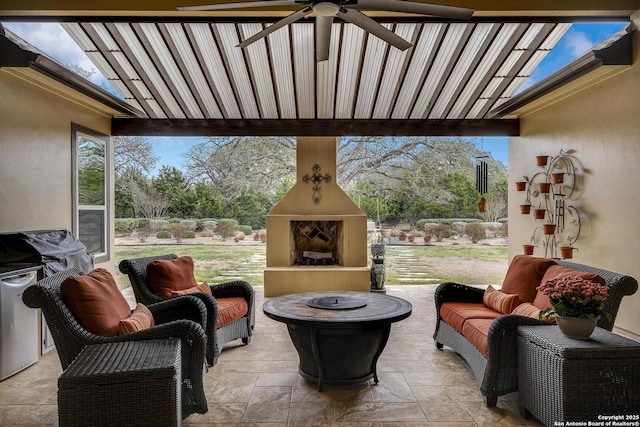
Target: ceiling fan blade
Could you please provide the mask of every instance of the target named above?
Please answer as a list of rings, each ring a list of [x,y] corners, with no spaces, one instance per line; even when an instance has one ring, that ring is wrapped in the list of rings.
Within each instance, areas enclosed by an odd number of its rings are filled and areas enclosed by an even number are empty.
[[[251,37],[243,41],[236,46],[244,48],[258,40],[274,32],[279,29],[296,21],[313,12],[313,10],[309,7],[305,7],[276,22],[263,30],[257,33]]]
[[[315,25],[316,33],[316,61],[318,62],[328,60],[329,56],[331,33],[333,20],[334,16],[317,16]]]
[[[183,6],[177,7],[177,10],[184,11],[209,11],[218,10],[237,9],[246,8],[280,6],[298,5],[301,4],[293,0],[266,0],[268,1],[242,2],[211,4],[192,6]]]
[[[441,17],[467,20],[471,18],[475,10],[473,9],[429,3],[424,3],[401,0],[358,0],[356,4],[348,4],[343,7],[350,9],[375,10],[431,15]]]
[[[412,44],[386,28],[377,22],[356,10],[347,10],[341,9],[337,15],[344,20],[354,24],[368,32],[378,37],[386,42],[403,51],[412,46]]]

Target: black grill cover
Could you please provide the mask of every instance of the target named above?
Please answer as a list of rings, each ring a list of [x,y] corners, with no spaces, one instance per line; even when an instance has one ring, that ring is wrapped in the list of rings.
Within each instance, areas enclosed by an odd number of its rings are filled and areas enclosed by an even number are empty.
[[[80,241],[69,230],[41,230],[0,234],[0,264],[9,263],[43,263],[44,277],[69,268],[77,268],[86,273],[93,271],[93,257],[88,253],[85,245]]]

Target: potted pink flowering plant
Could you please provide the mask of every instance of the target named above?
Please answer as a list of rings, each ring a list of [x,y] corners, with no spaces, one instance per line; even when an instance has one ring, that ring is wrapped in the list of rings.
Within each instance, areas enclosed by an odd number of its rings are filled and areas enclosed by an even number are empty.
[[[540,317],[550,313],[555,314],[558,325],[563,333],[571,338],[584,339],[589,338],[601,316],[609,316],[604,310],[605,302],[608,295],[608,287],[599,283],[576,277],[566,277],[550,280],[540,285],[537,289],[548,296],[552,307],[541,310]]]

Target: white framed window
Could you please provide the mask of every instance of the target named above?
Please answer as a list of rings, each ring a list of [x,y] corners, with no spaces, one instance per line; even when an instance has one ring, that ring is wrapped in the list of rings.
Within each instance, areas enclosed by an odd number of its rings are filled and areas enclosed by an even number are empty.
[[[109,259],[108,243],[110,225],[109,204],[109,161],[110,137],[72,123],[73,161],[73,231],[76,236],[87,248],[87,252],[93,254],[95,263],[105,262]]]

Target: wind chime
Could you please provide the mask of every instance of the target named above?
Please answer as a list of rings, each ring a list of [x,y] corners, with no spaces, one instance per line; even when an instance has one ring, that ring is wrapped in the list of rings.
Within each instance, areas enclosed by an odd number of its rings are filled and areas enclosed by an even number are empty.
[[[488,165],[486,160],[484,160],[490,156],[481,156],[476,158],[476,189],[480,194],[482,196],[488,191]],[[478,208],[480,213],[485,213],[486,198],[484,197],[481,197],[478,204]]]

